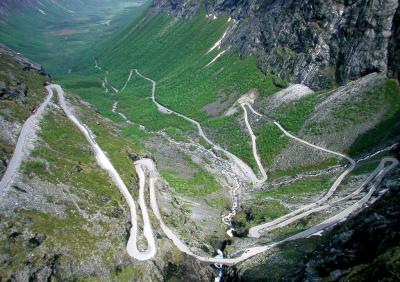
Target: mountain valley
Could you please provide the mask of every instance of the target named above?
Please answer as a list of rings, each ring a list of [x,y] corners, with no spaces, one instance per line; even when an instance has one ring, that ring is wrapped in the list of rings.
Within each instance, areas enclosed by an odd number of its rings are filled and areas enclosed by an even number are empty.
[[[398,229],[400,105],[398,30],[400,3],[394,0],[311,1],[204,1],[156,0],[152,2],[120,0],[116,1],[8,0],[0,3],[0,176],[0,281],[284,281],[396,281],[399,276],[399,234]]]

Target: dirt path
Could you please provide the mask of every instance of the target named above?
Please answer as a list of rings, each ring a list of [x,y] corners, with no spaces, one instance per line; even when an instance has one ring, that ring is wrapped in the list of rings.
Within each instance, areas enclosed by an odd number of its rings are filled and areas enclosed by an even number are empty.
[[[103,80],[102,81],[102,86],[105,90],[106,93],[109,93],[109,89],[108,89],[107,85],[117,94],[124,91],[126,88],[132,77],[133,73],[133,69],[131,69],[128,75],[128,77],[123,86],[121,89],[119,89],[115,87],[108,81],[109,71],[101,69],[103,68],[101,67],[100,67],[96,59],[94,60],[95,64],[95,68],[105,73],[105,76]]]
[[[252,141],[252,146],[253,156],[256,162],[260,172],[262,176],[262,180],[261,178],[260,182],[265,182],[268,178],[268,177],[264,168],[261,162],[261,158],[259,156],[257,149],[257,145],[256,140],[257,138],[253,132],[253,131],[249,123],[247,110],[245,106],[245,104],[241,104],[241,106],[244,112],[244,115],[245,123]]]

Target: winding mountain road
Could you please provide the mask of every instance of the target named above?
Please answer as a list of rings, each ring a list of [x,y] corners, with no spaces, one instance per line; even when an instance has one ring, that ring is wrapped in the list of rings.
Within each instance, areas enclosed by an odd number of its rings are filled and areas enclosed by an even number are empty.
[[[0,182],[0,195],[4,190],[4,189],[10,185],[14,179],[15,175],[19,168],[25,155],[24,152],[30,137],[34,135],[38,124],[40,120],[43,116],[43,112],[49,103],[53,95],[53,92],[49,92],[43,103],[38,107],[37,111],[28,118],[23,125],[20,132],[14,152],[12,157],[8,164],[7,168]],[[49,85],[45,88],[48,89]]]
[[[357,202],[338,214],[331,217],[321,223],[314,226],[308,229],[307,231],[311,235],[320,233],[320,232],[345,220],[350,216],[361,209],[370,199],[385,175],[391,170],[399,164],[398,160],[390,157],[382,159],[379,165],[376,170],[372,173],[375,180],[368,192],[359,200]],[[301,232],[291,237],[293,241],[301,238],[305,238],[303,232]],[[333,203],[336,203],[347,199],[354,195],[358,194],[360,189],[357,189],[357,192],[353,193],[347,197],[337,200]],[[364,186],[365,182],[361,185]],[[389,164],[387,167],[387,162]]]
[[[258,154],[257,149],[257,145],[256,140],[257,138],[254,133],[249,123],[247,110],[245,106],[245,104],[241,104],[241,106],[244,112],[244,117],[247,128],[252,141],[252,146],[253,156],[256,162],[260,172],[262,176],[261,182],[265,182],[268,178],[268,177],[264,168],[261,162],[261,160]]]
[[[200,257],[193,254],[187,246],[178,238],[174,234],[164,223],[158,210],[157,203],[155,196],[154,187],[150,185],[150,199],[153,211],[160,223],[160,225],[164,232],[174,243],[180,250],[204,262],[228,264],[233,264],[244,260],[261,252],[263,252],[283,242],[300,238],[305,238],[313,234],[321,231],[335,224],[353,212],[363,204],[371,197],[372,193],[368,193],[369,197],[364,197],[362,203],[358,202],[354,205],[343,212],[331,218],[317,226],[309,229],[282,241],[271,245],[251,248],[247,249],[240,257],[234,259],[230,258],[221,259]],[[350,165],[336,180],[328,191],[321,199],[314,203],[301,208],[269,223],[264,224],[251,228],[248,236],[258,238],[261,232],[270,227],[276,228],[285,226],[318,211],[326,209],[338,201],[336,201],[330,205],[321,205],[331,197],[347,175],[355,168],[356,162],[351,158],[341,153],[337,152],[312,144],[293,135],[286,131],[278,122],[274,121],[274,123],[287,137],[315,149],[322,151],[344,158],[349,161]],[[138,75],[152,83],[152,94],[151,99],[160,112],[177,115],[194,124],[198,129],[199,135],[209,144],[218,150],[222,150],[230,157],[231,153],[222,149],[207,138],[200,124],[196,121],[179,113],[165,107],[156,101],[155,97],[156,85],[155,81],[142,75],[136,68],[135,71]],[[342,201],[358,194],[366,184],[368,184],[376,175],[385,174],[398,164],[395,159],[384,159],[363,185],[357,190],[358,192],[341,199]],[[255,111],[249,103],[240,103],[245,113],[245,122],[252,140],[253,146],[253,153],[257,163],[264,178],[268,177],[263,172],[263,168],[256,149],[256,138],[248,121],[246,106],[256,115],[261,117],[264,116]],[[156,174],[155,166],[151,160],[144,161],[152,177]],[[253,183],[260,183],[253,171],[251,171],[253,175]],[[389,167],[383,168],[388,161],[393,163]],[[156,180],[149,180],[153,185]],[[239,158],[239,164],[242,162]]]
[[[143,75],[136,69],[134,69],[137,74],[144,79],[152,83],[152,95],[151,97],[152,101],[157,107],[160,112],[168,114],[174,114],[184,119],[193,124],[197,127],[199,135],[211,146],[216,150],[221,152],[225,154],[232,162],[236,166],[238,174],[243,176],[254,184],[261,182],[250,167],[235,155],[217,145],[210,140],[206,135],[200,123],[195,120],[175,111],[165,107],[158,102],[155,97],[156,87],[157,83],[153,80]]]
[[[140,182],[139,198],[139,202],[143,218],[144,225],[143,226],[143,232],[148,244],[147,249],[143,252],[138,250],[137,245],[137,230],[138,232],[137,219],[136,206],[131,194],[118,173],[107,156],[106,155],[96,142],[93,135],[73,114],[67,105],[64,96],[64,90],[58,85],[53,84],[45,89],[52,95],[53,89],[57,92],[59,103],[66,116],[79,130],[85,137],[87,141],[88,141],[94,152],[98,165],[107,172],[109,176],[121,192],[128,204],[130,211],[132,227],[131,226],[130,235],[127,246],[127,250],[128,254],[138,260],[144,261],[153,258],[155,255],[157,250],[153,233],[149,219],[147,209],[144,200],[144,177],[140,175],[144,172],[137,166],[139,176],[142,182]]]
[[[147,183],[149,190],[151,207],[154,214],[157,219],[162,230],[165,234],[174,244],[179,250],[203,262],[230,265],[238,263],[256,255],[269,250],[285,242],[307,237],[320,232],[344,220],[350,215],[359,210],[365,204],[369,201],[383,177],[394,167],[399,164],[395,158],[384,158],[376,169],[369,177],[353,194],[346,197],[348,198],[359,193],[369,182],[374,181],[367,194],[354,204],[335,216],[333,216],[321,223],[306,230],[281,241],[267,245],[250,247],[243,251],[237,252],[237,256],[229,258],[200,256],[194,253],[164,222],[158,207],[155,185],[160,179],[159,175],[153,160],[149,159],[142,159],[134,163],[139,179],[139,204],[143,218],[143,234],[147,242],[147,249],[141,252],[137,246],[137,235],[138,229],[136,207],[135,203],[128,189],[109,159],[96,142],[95,138],[88,128],[80,122],[73,114],[66,102],[62,88],[58,85],[51,85],[46,87],[48,94],[47,98],[39,108],[37,113],[26,121],[24,125],[13,157],[14,161],[12,166],[8,166],[10,170],[9,174],[13,175],[17,169],[22,157],[22,149],[26,144],[26,137],[29,133],[29,130],[42,114],[53,95],[53,90],[57,91],[59,103],[66,116],[79,130],[86,138],[93,150],[98,164],[103,169],[108,172],[109,176],[127,201],[130,211],[132,226],[129,239],[127,245],[127,250],[128,254],[138,260],[142,261],[151,259],[156,255],[157,249],[155,239],[146,205],[145,196],[145,188]],[[287,132],[282,127],[281,131],[286,132],[287,136],[306,144],[322,150],[344,156],[344,155],[318,147],[296,137]],[[9,183],[10,176],[2,179],[1,184],[7,186]],[[155,84],[153,84],[153,91],[155,91]],[[292,219],[297,216],[291,216]],[[0,188],[5,189],[1,185]]]
[[[315,226],[279,242],[268,245],[251,247],[243,251],[239,256],[231,258],[211,257],[205,257],[195,254],[164,222],[159,210],[157,200],[155,188],[155,184],[159,179],[158,173],[154,162],[150,159],[143,159],[135,162],[135,165],[139,179],[139,204],[142,212],[143,220],[143,229],[144,235],[148,243],[148,249],[141,253],[137,248],[137,217],[135,204],[133,199],[118,173],[104,153],[97,144],[91,134],[71,113],[65,103],[63,92],[60,86],[54,85],[58,93],[60,104],[68,118],[79,128],[94,149],[98,163],[103,169],[107,170],[109,174],[127,201],[131,211],[132,226],[127,248],[129,254],[139,260],[148,260],[155,256],[156,252],[156,245],[145,201],[144,191],[147,177],[150,197],[150,204],[153,212],[158,221],[161,228],[165,234],[174,244],[181,251],[203,262],[229,265],[236,264],[288,241],[305,238],[324,230],[342,221],[360,208],[370,199],[376,188],[385,174],[398,164],[397,160],[392,158],[387,158],[383,159],[378,167],[370,176],[363,186],[376,177],[378,178],[364,197],[355,204],[338,214]],[[286,136],[317,149],[343,157],[349,160],[351,165],[338,179],[324,197],[314,205],[318,205],[330,197],[347,174],[351,172],[355,165],[355,161],[344,155],[309,143],[294,136],[289,133],[278,123],[274,122]],[[196,121],[164,107],[155,100],[155,95],[156,83],[152,80],[145,77],[135,70],[140,76],[152,82],[153,86],[152,91],[152,99],[159,109],[175,114],[195,124],[199,130],[199,134],[212,145],[216,147],[205,135],[200,124]],[[299,215],[289,215],[288,220],[296,220]],[[264,227],[261,225],[257,233]],[[250,105],[248,105],[251,110],[255,112]],[[387,162],[392,163],[387,166]],[[361,191],[362,187],[357,190]]]
[[[356,164],[355,160],[341,153],[330,150],[310,143],[295,136],[291,134],[282,127],[277,121],[273,121],[274,125],[278,127],[287,137],[303,144],[312,148],[328,153],[344,158],[349,161],[350,165],[335,181],[326,194],[320,199],[316,202],[296,210],[274,220],[273,221],[256,226],[249,229],[249,236],[255,238],[259,238],[263,231],[271,230],[277,228],[286,226],[313,213],[320,211],[327,208],[326,206],[319,206],[326,202],[335,192],[346,176],[355,168]],[[263,118],[263,115],[254,110],[251,104],[247,103],[243,103],[241,106],[245,109],[245,105],[256,115]]]
[[[231,265],[236,264],[256,255],[267,251],[283,243],[311,236],[316,233],[323,231],[345,220],[347,217],[356,212],[369,200],[384,176],[393,168],[398,165],[398,161],[393,158],[384,158],[381,162],[377,169],[378,173],[374,174],[380,177],[372,186],[366,196],[342,212],[336,215],[331,217],[323,222],[306,230],[292,236],[281,241],[267,245],[251,247],[239,252],[238,251],[238,256],[230,258],[210,257],[199,256],[190,249],[164,222],[161,215],[158,207],[155,189],[155,184],[159,179],[157,169],[152,159],[142,159],[134,164],[141,165],[146,169],[149,178],[150,204],[154,214],[158,220],[161,228],[166,236],[170,239],[179,250],[203,262],[210,263],[217,263],[227,265]],[[138,177],[147,177],[142,174]],[[389,167],[386,163],[390,163]]]
[[[273,121],[274,125],[278,127],[287,137],[312,148],[331,154],[341,157],[349,161],[350,165],[335,181],[326,194],[320,199],[314,203],[307,205],[274,220],[270,222],[266,223],[250,228],[248,237],[259,238],[263,232],[286,226],[313,213],[324,210],[332,206],[324,203],[329,199],[330,199],[345,178],[356,166],[356,161],[349,157],[341,153],[337,152],[312,144],[293,135],[284,129],[277,121]],[[267,175],[261,163],[256,147],[256,137],[253,132],[248,120],[247,107],[256,115],[263,118],[263,115],[254,110],[251,104],[247,102],[241,102],[240,105],[244,112],[245,122],[252,140],[253,154],[260,171],[262,175],[262,179],[258,179],[253,171],[242,161],[234,155],[215,144],[205,135],[200,123],[184,115],[167,108],[157,102],[155,97],[156,85],[155,81],[142,75],[136,68],[135,72],[141,77],[151,82],[152,84],[152,94],[151,98],[154,104],[156,105],[160,112],[177,115],[194,124],[198,129],[198,133],[205,141],[216,149],[222,151],[233,161],[240,167],[246,169],[247,175],[251,175],[250,178],[255,185],[262,183],[267,179]]]

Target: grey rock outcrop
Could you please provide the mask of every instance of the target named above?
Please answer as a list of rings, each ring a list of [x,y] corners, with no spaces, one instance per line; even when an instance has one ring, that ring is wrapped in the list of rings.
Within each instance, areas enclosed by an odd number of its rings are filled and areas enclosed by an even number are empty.
[[[242,55],[256,54],[258,58],[258,65],[264,72],[277,74],[281,77],[296,83],[302,83],[314,89],[326,88],[338,84],[343,84],[350,80],[354,80],[373,72],[388,72],[394,77],[398,64],[398,29],[393,25],[398,23],[398,19],[393,21],[395,13],[398,8],[398,0],[356,0],[352,1],[338,0],[247,0],[243,1],[235,0],[207,0],[205,4],[207,13],[216,15],[227,14],[238,22],[235,32],[231,32],[224,41],[223,45],[231,47]],[[195,15],[199,9],[200,1],[191,1],[189,5],[186,1],[176,0],[160,0],[153,3],[153,9],[158,9],[174,16],[183,17],[189,17]]]
[[[20,82],[11,75],[10,76],[10,81],[11,81],[9,85],[6,85],[4,82],[0,81],[0,100],[16,100],[19,102],[25,102],[27,96],[28,90],[28,88],[25,83]]]
[[[24,71],[28,71],[31,70],[36,72],[44,76],[49,76],[49,75],[44,68],[40,65],[35,63],[23,56],[9,49],[2,44],[0,42],[0,54],[6,55],[12,58],[14,62],[18,64]]]
[[[172,16],[182,18],[189,18],[194,16],[198,11],[200,7],[200,1],[192,1],[170,0],[160,0],[158,1],[154,1],[154,2],[150,10],[153,13],[157,13],[158,11],[162,11]]]

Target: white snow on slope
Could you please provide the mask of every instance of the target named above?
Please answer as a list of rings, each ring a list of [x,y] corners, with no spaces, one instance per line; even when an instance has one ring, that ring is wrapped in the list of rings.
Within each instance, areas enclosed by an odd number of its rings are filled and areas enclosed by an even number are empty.
[[[204,68],[207,68],[208,67],[221,57],[227,50],[224,50],[222,51],[209,62]]]

